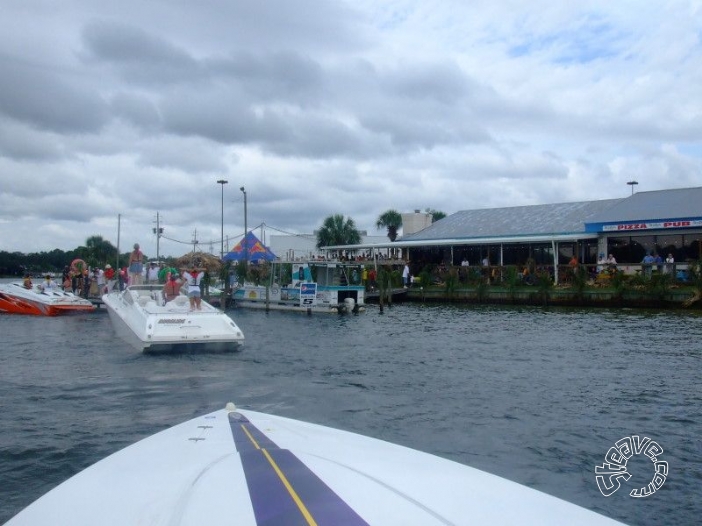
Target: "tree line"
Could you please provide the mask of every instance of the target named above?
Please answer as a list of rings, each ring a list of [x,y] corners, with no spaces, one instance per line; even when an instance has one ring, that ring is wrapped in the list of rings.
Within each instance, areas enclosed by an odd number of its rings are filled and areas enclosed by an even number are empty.
[[[102,268],[109,263],[114,266],[117,264],[117,248],[101,236],[96,235],[87,238],[84,245],[68,251],[57,249],[50,251],[25,254],[18,252],[0,251],[0,275],[7,276],[21,276],[28,273],[34,275],[51,272],[59,273],[75,259],[80,259],[86,262],[89,266]],[[129,252],[120,254],[119,260],[123,266],[128,260]]]
[[[34,275],[51,272],[59,273],[75,259],[80,259],[86,262],[88,266],[103,268],[108,263],[117,267],[117,248],[98,234],[87,238],[84,245],[68,251],[57,249],[50,251],[25,254],[18,252],[0,251],[0,276],[21,276],[28,273]],[[362,238],[353,219],[340,214],[336,214],[326,218],[317,233],[317,247],[360,244]],[[389,240],[395,241],[402,224],[402,215],[391,208],[379,216],[375,224],[378,229],[386,228]],[[447,216],[445,213],[427,208],[427,212],[432,214],[432,223]],[[119,262],[124,266],[128,260],[130,251],[119,255]]]

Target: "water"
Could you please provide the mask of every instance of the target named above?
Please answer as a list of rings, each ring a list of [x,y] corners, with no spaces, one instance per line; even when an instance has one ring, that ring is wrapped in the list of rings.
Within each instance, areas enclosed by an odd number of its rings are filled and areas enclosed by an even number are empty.
[[[148,357],[133,350],[115,336],[106,312],[61,318],[0,316],[3,343],[0,360],[0,524],[63,480],[105,456],[141,438],[233,401],[240,406],[354,431],[440,455],[510,479],[631,524],[694,524],[702,514],[700,487],[702,480],[702,367],[702,317],[699,313],[487,307],[450,307],[403,304],[379,314],[376,307],[359,316],[312,316],[254,311],[232,311],[248,340],[242,353]],[[651,497],[636,499],[627,495],[631,489],[644,485],[654,476],[651,462],[631,459],[632,478],[614,496],[602,497],[595,482],[594,469],[617,440],[635,434],[651,437],[662,445],[670,473],[663,487]]]

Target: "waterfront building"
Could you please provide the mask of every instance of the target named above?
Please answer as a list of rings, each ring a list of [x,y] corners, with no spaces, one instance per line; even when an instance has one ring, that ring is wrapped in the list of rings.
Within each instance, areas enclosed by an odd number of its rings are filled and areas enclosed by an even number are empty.
[[[426,264],[462,265],[482,265],[486,259],[491,266],[524,265],[531,258],[537,265],[548,266],[554,270],[554,277],[558,282],[558,268],[567,265],[574,255],[580,263],[595,266],[600,254],[613,255],[624,272],[634,273],[647,253],[657,253],[664,258],[671,253],[679,267],[685,268],[685,262],[699,259],[702,252],[702,187],[689,188],[639,192],[625,198],[591,201],[458,211],[414,233],[404,235],[394,243],[376,244],[374,249],[390,245],[407,250],[415,273]],[[362,244],[352,248],[367,250],[370,246]]]

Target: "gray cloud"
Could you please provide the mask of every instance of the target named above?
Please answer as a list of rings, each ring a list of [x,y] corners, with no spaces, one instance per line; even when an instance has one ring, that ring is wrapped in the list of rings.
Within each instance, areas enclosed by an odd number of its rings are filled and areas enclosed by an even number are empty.
[[[48,70],[42,66],[21,61],[0,55],[0,113],[8,117],[36,128],[62,133],[86,133],[97,132],[106,122],[109,116],[106,103],[99,94],[89,87],[81,85],[81,75],[73,75],[70,71]]]
[[[181,82],[191,83],[202,76],[199,63],[186,52],[164,39],[156,37],[139,28],[127,25],[96,21],[87,25],[83,32],[86,60],[94,63],[98,67],[108,67],[115,70],[117,74],[132,83],[143,85],[160,85]]]
[[[126,237],[154,252],[153,222],[158,211],[171,239],[162,248],[183,254],[196,230],[201,241],[218,241],[220,229],[220,178],[225,178],[225,232],[233,238],[243,232],[243,202],[238,187],[245,184],[249,198],[249,226],[263,222],[286,231],[311,232],[332,212],[351,216],[360,228],[376,234],[376,217],[389,208],[404,211],[433,208],[449,213],[468,208],[607,198],[627,195],[626,181],[635,176],[642,190],[702,185],[702,110],[698,95],[702,72],[699,11],[681,2],[668,3],[656,21],[624,4],[554,4],[540,0],[527,4],[496,2],[430,4],[401,0],[392,4],[367,2],[205,0],[196,4],[182,0],[104,4],[64,1],[47,10],[41,2],[28,0],[5,5],[0,25],[0,218],[3,228],[0,250],[71,249],[96,233],[114,241],[119,213]]]

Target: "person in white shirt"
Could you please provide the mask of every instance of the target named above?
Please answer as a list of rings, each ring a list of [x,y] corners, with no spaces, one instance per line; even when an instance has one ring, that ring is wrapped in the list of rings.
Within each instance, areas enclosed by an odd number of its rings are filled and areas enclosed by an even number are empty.
[[[195,268],[194,264],[189,271],[183,272],[182,275],[188,285],[188,289],[187,290],[190,303],[190,310],[201,310],[201,294],[200,285],[201,281],[204,276],[204,272]]]
[[[53,290],[57,290],[57,284],[53,280],[50,275],[46,275],[45,280],[40,286],[40,287],[43,292],[49,293]]]
[[[609,266],[611,271],[612,270],[616,270],[617,262],[613,255],[611,254],[610,253],[607,259],[607,263]]]
[[[96,269],[97,276],[98,294],[98,295],[102,294],[102,290],[103,291],[106,284],[106,280],[104,270],[100,269]]]
[[[607,260],[604,253],[600,253],[599,257],[597,261],[597,265],[596,269],[598,274],[603,271],[605,267],[607,264]]]
[[[665,260],[664,273],[668,274],[669,273],[673,273],[674,267],[674,258],[672,254],[670,252]]]
[[[159,281],[158,276],[160,268],[156,264],[153,260],[149,265],[146,275],[147,283],[150,284],[157,284]]]

